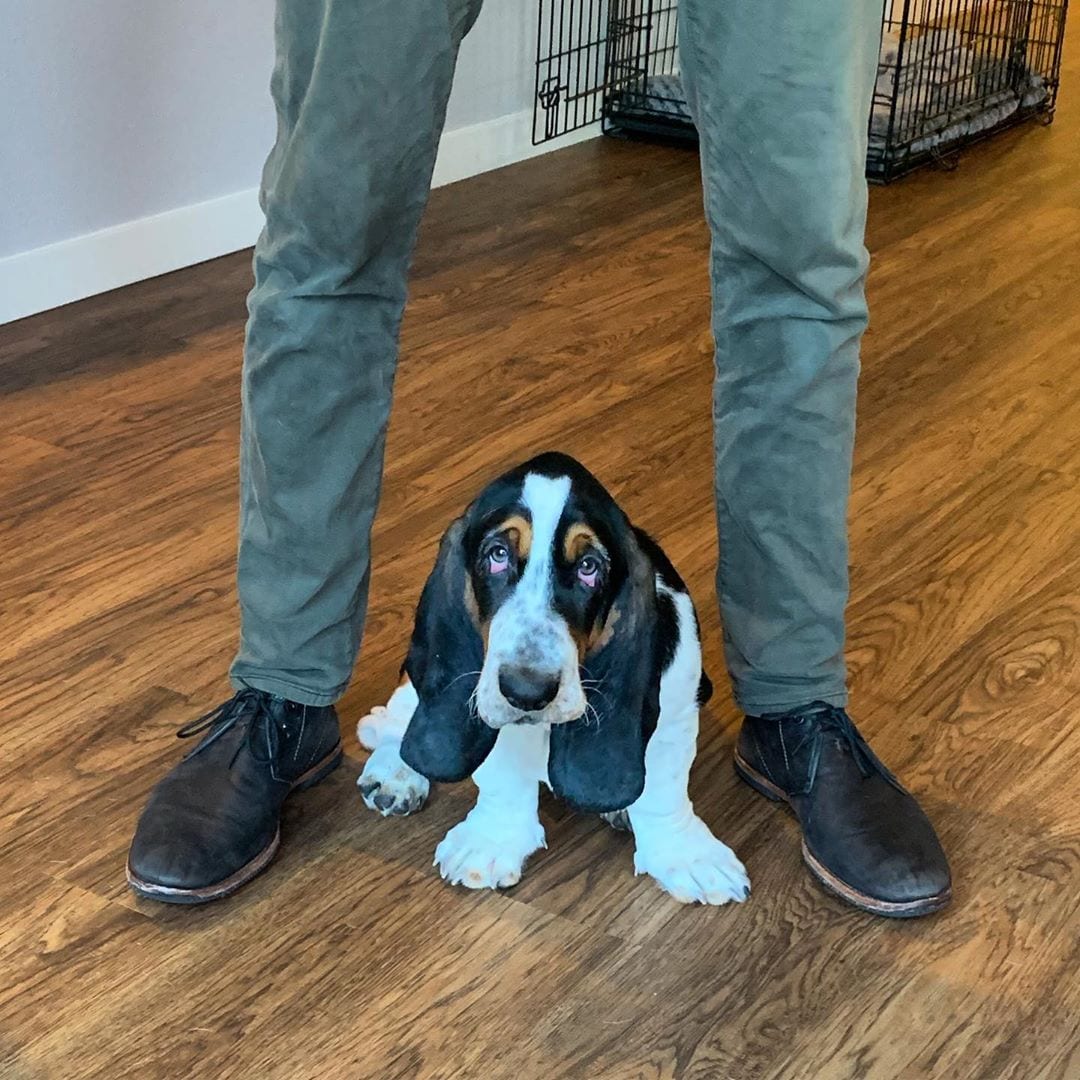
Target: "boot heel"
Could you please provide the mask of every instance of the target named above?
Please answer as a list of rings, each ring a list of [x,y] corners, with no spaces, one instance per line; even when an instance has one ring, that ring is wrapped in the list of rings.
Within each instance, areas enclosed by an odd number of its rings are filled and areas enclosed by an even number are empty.
[[[292,787],[293,792],[303,791],[312,788],[332,773],[341,763],[343,759],[343,746],[340,744],[325,758],[297,780]]]
[[[779,788],[772,784],[764,777],[751,768],[736,752],[733,757],[734,770],[737,776],[757,792],[771,801],[778,802],[787,802],[787,798]]]

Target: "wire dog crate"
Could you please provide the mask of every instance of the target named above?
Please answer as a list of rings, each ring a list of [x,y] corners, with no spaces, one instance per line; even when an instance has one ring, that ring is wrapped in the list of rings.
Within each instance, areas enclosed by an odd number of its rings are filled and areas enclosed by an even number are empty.
[[[1052,121],[1058,89],[1067,0],[885,0],[877,81],[869,121],[868,178],[885,183],[931,160],[944,161],[962,147],[1031,117]],[[682,86],[679,65],[677,0],[540,0],[533,141],[539,143],[601,120],[605,134],[695,143],[697,136]]]

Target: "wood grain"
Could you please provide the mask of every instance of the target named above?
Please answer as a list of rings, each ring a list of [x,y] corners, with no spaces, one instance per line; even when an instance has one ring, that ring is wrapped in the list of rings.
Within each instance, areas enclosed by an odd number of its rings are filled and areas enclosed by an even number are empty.
[[[471,804],[467,785],[439,788],[421,816],[383,822],[363,811],[353,784],[363,760],[351,724],[392,689],[415,603],[440,530],[483,481],[529,452],[557,446],[589,462],[641,524],[660,536],[699,600],[708,668],[722,675],[718,618],[711,600],[715,542],[710,482],[707,242],[694,156],[678,150],[600,141],[435,192],[417,255],[376,535],[371,614],[355,683],[343,702],[347,767],[287,807],[283,853],[268,873],[230,901],[191,911],[135,901],[123,883],[124,850],[146,790],[177,755],[173,729],[222,698],[235,635],[234,564],[239,365],[250,253],[239,254],[0,329],[0,702],[0,1076],[15,1078],[141,1077],[734,1078],[962,1077],[1073,1080],[1079,1073],[1080,734],[1075,723],[1080,696],[1080,315],[1074,288],[1080,273],[1080,110],[1072,104],[1080,54],[1070,46],[1057,124],[1015,131],[972,152],[953,175],[927,172],[872,194],[869,242],[874,255],[852,508],[851,666],[856,718],[934,816],[955,865],[956,901],[944,915],[905,924],[873,920],[823,895],[800,866],[796,824],[734,779],[729,754],[739,718],[722,679],[704,720],[692,790],[701,813],[744,857],[755,885],[750,903],[730,910],[684,909],[632,874],[631,840],[546,798],[541,809],[550,842],[512,893],[477,895],[443,886],[430,865],[435,843]]]

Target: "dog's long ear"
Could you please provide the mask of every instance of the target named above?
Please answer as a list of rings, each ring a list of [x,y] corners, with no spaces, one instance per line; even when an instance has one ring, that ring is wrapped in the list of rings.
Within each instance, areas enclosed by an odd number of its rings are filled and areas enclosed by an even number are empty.
[[[484,645],[466,599],[470,584],[464,547],[466,520],[461,518],[452,523],[442,538],[436,564],[423,589],[405,667],[420,699],[403,738],[400,753],[407,764],[430,780],[453,782],[468,778],[491,752],[498,733],[480,720],[472,702],[484,659]]]
[[[628,526],[619,543],[626,555],[625,577],[610,608],[596,648],[585,656],[582,668],[590,708],[582,719],[551,727],[548,779],[554,792],[581,811],[606,812],[628,807],[642,792],[645,780],[645,749],[659,718],[660,651],[654,569]]]

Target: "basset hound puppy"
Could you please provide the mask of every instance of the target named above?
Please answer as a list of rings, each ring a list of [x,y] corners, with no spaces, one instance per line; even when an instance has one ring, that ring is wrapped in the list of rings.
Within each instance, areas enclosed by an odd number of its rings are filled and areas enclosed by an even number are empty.
[[[495,479],[447,530],[419,604],[402,683],[387,703],[359,722],[359,741],[373,751],[358,781],[365,804],[385,816],[408,814],[423,806],[431,781],[454,782],[472,776],[480,792],[474,808],[438,845],[434,859],[446,881],[472,888],[504,888],[519,882],[527,858],[546,843],[537,808],[540,782],[580,811],[603,814],[613,825],[633,830],[635,873],[647,873],[679,901],[719,904],[748,897],[749,881],[742,864],[694,812],[686,787],[696,750],[699,707],[712,691],[702,669],[697,618],[685,585],[658,545],[628,519],[599,481],[574,459],[549,452]]]

